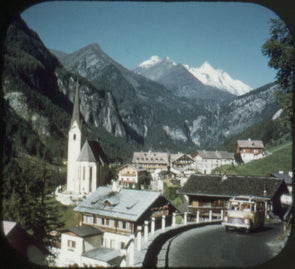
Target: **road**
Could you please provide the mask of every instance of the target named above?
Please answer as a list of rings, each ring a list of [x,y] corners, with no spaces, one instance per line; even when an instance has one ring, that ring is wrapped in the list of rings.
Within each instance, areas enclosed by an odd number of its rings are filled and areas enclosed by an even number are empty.
[[[266,224],[264,228],[260,231],[249,233],[242,231],[233,230],[225,233],[225,228],[220,225],[212,225],[193,229],[178,235],[171,240],[166,245],[165,258],[165,262],[168,267],[227,267],[231,266],[242,267],[246,267],[258,265],[267,261],[276,255],[276,251],[272,248],[270,243],[274,241],[277,236],[280,232],[282,224],[280,223],[273,223],[271,224]]]

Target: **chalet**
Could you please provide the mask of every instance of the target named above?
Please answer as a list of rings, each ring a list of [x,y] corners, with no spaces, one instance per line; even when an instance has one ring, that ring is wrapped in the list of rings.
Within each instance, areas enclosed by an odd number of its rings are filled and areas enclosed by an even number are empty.
[[[175,169],[183,169],[190,168],[194,162],[193,158],[190,155],[186,154],[179,153],[177,154],[171,154],[170,157],[170,166]]]
[[[181,194],[187,195],[189,199],[189,211],[194,217],[199,210],[201,214],[211,210],[215,213],[219,213],[221,209],[226,210],[228,201],[230,197],[241,195],[254,196],[265,200],[267,206],[270,210],[272,208],[274,214],[281,216],[283,212],[280,201],[281,194],[288,193],[288,191],[284,180],[270,177],[260,177],[238,176],[203,175],[192,175],[179,192]]]
[[[134,187],[134,189],[136,185],[139,185],[144,183],[148,183],[150,180],[150,176],[146,169],[136,167],[136,166],[129,164],[125,165],[119,169],[118,173],[118,177],[119,183],[125,187]]]
[[[4,220],[2,222],[2,232],[8,244],[12,247],[23,257],[27,259],[31,262],[37,264],[42,265],[46,265],[46,256],[49,255],[49,252],[42,243],[36,240],[23,229],[21,227],[17,222]],[[2,255],[6,255],[3,252]]]
[[[235,162],[234,153],[232,153],[225,151],[211,151],[201,150],[197,152],[196,152],[194,156],[195,164],[195,168],[199,171],[204,174],[210,174],[212,170],[223,165],[234,164]]]
[[[148,172],[152,173],[157,169],[164,170],[168,170],[169,164],[169,155],[168,153],[160,152],[154,152],[148,151],[150,152],[134,152],[132,162],[132,164],[136,166],[136,167],[140,167],[145,168]]]
[[[80,214],[81,218],[81,226],[72,228],[66,231],[62,234],[61,261],[62,265],[75,265],[82,266],[83,264],[104,266],[107,263],[113,266],[120,253],[119,251],[125,247],[129,240],[131,234],[136,234],[138,226],[143,226],[145,221],[155,217],[155,229],[161,227],[162,215],[166,216],[166,226],[170,225],[172,213],[176,210],[160,192],[148,191],[129,189],[121,189],[117,182],[113,181],[113,186],[109,187],[101,186],[83,201],[74,208],[74,211]],[[75,260],[70,256],[76,256]]]
[[[264,157],[264,153],[263,152],[264,146],[262,141],[260,140],[253,140],[250,138],[247,140],[238,140],[237,143],[237,150],[236,152],[239,157],[240,155],[241,160],[245,163],[247,163],[253,160],[256,160]]]

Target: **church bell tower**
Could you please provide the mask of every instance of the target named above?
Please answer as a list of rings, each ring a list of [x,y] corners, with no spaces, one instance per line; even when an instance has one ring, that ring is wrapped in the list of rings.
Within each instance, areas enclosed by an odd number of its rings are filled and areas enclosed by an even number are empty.
[[[79,89],[79,85],[77,85],[76,93],[75,95],[74,106],[68,137],[68,145],[67,168],[67,192],[76,193],[77,191],[75,184],[77,161],[77,160],[81,150],[82,130],[82,123],[80,115],[80,110]]]

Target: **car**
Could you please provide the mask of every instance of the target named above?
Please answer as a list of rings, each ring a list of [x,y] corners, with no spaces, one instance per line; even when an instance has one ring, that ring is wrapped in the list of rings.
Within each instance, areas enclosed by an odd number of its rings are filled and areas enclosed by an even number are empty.
[[[250,196],[235,196],[237,197],[232,197],[229,201],[227,213],[224,217],[222,223],[222,227],[223,225],[228,232],[229,228],[242,229],[249,231],[255,230],[263,227],[265,219],[265,204],[264,200]]]

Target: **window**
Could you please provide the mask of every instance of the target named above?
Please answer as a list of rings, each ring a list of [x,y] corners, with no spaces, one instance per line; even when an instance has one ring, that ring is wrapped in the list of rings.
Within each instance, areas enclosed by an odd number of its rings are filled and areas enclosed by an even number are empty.
[[[68,240],[67,245],[69,248],[76,248],[76,241],[70,240]]]
[[[85,167],[83,167],[83,180],[85,180]]]
[[[125,247],[125,243],[123,242],[121,242],[121,249],[124,249]]]
[[[76,134],[73,134],[73,140],[76,140]]]
[[[96,217],[96,224],[101,225],[102,225],[102,219],[98,217]]]

